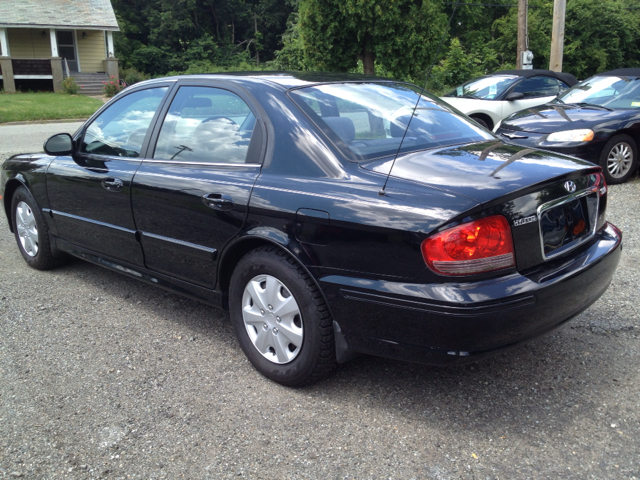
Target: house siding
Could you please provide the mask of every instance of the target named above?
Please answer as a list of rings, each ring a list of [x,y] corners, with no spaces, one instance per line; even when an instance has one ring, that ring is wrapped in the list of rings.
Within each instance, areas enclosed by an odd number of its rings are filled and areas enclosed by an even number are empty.
[[[21,59],[44,59],[51,58],[51,52],[49,30],[44,30],[46,35],[42,35],[43,30],[30,28],[22,29],[7,28],[9,48],[12,58]]]
[[[83,73],[89,73],[104,72],[103,60],[105,60],[105,55],[106,49],[105,44],[104,31],[90,30],[84,31],[88,37],[83,39],[83,30],[77,30],[76,33],[78,56],[80,61],[80,68]]]

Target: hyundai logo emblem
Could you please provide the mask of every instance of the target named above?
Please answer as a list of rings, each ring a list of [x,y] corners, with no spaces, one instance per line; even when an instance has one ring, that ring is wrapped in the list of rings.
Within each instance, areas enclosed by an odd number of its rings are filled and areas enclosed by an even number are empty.
[[[577,187],[575,183],[572,181],[568,181],[564,183],[564,188],[565,188],[567,192],[571,193],[575,192]]]

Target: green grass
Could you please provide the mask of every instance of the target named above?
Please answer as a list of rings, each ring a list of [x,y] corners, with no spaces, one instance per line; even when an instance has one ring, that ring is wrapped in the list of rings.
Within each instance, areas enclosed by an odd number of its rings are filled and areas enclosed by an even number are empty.
[[[38,93],[0,94],[0,124],[8,122],[87,118],[97,110],[104,103],[100,100],[80,95],[70,95],[55,93]]]

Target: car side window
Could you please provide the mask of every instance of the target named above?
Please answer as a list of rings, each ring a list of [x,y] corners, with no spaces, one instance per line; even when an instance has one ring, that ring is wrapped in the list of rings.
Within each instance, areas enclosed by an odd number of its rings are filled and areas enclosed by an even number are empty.
[[[223,89],[212,87],[185,86],[180,88],[172,102],[164,120],[158,139],[153,158],[163,160],[181,160],[190,162],[225,163],[244,163],[248,161],[247,154],[256,122],[256,118],[250,108],[238,95]]]
[[[127,95],[118,100],[99,115],[86,129],[80,149],[80,153],[135,158],[140,156],[143,142],[150,124],[167,90],[167,87],[158,87],[138,91]]]
[[[540,76],[526,79],[514,87],[513,92],[519,92],[524,94],[524,98],[532,98],[557,95],[560,91],[557,79],[549,77]]]

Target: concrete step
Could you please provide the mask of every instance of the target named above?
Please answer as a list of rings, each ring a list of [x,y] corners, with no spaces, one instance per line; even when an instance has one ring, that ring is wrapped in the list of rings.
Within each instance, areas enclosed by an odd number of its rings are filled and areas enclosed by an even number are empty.
[[[108,75],[100,73],[96,74],[81,73],[71,74],[71,75],[75,80],[78,85],[82,87],[80,91],[81,94],[95,96],[104,94],[104,82],[110,81]]]

